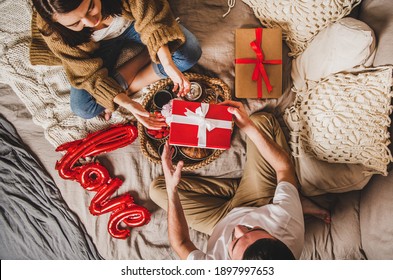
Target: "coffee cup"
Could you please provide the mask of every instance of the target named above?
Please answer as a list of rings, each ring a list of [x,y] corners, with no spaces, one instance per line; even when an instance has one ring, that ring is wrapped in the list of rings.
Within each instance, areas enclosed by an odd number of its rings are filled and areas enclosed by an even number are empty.
[[[169,103],[170,100],[173,99],[172,93],[166,90],[160,90],[156,92],[153,97],[153,105],[159,109],[163,109],[162,108],[165,104]]]

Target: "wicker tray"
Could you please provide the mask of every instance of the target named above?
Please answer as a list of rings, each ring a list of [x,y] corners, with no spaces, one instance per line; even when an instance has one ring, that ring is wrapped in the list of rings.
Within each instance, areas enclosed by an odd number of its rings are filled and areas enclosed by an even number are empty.
[[[221,80],[217,78],[213,78],[198,74],[190,73],[185,73],[185,76],[192,82],[197,82],[204,88],[202,96],[195,102],[219,102],[232,99],[229,87]],[[148,136],[143,125],[138,122],[138,131],[142,153],[152,162],[161,164],[161,159],[158,151],[159,147],[168,139],[153,139]],[[222,154],[224,150],[213,149],[209,149],[210,154],[206,157],[202,159],[190,159],[180,152],[181,147],[177,147],[177,153],[173,160],[174,164],[180,160],[184,161],[184,165],[183,170],[188,171],[200,168],[210,163],[216,159]],[[148,111],[154,111],[155,109],[152,100],[155,93],[160,90],[165,90],[172,91],[173,85],[172,80],[168,78],[158,81],[145,96],[142,102],[142,106]]]

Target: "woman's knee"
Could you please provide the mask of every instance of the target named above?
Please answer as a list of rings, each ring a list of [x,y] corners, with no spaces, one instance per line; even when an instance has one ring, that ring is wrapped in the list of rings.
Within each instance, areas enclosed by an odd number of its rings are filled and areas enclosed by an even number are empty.
[[[84,90],[78,89],[72,87],[71,90],[70,99],[70,103],[71,111],[76,115],[84,119],[90,119],[95,117],[101,113],[105,110],[105,108],[98,104],[95,100],[88,92]]]
[[[176,59],[180,65],[180,67],[184,68],[188,68],[183,70],[184,71],[190,68],[196,64],[199,60],[202,54],[202,50],[199,43],[198,39],[188,30],[185,27],[181,26],[182,30],[185,35],[186,39],[185,43],[176,51],[174,55],[174,60],[176,64]]]
[[[95,117],[96,115],[91,114],[86,110],[78,104],[71,104],[71,111],[76,115],[84,119],[90,119]]]

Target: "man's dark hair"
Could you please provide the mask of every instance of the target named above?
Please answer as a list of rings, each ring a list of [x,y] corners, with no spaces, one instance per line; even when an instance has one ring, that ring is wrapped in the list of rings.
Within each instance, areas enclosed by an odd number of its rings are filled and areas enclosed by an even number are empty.
[[[267,238],[263,238],[256,241],[248,247],[245,251],[243,256],[243,260],[294,260],[295,258],[293,254],[289,248],[282,242],[280,240]]]
[[[80,31],[73,31],[58,23],[53,21],[53,15],[56,13],[68,13],[79,7],[83,0],[33,0],[33,4],[35,8],[40,15],[46,22],[46,26],[40,31],[44,37],[55,33],[67,44],[73,47],[90,41],[91,35],[93,31],[91,28],[84,28]],[[104,19],[110,16],[121,15],[122,11],[122,7],[121,0],[101,0],[102,8],[101,12]]]

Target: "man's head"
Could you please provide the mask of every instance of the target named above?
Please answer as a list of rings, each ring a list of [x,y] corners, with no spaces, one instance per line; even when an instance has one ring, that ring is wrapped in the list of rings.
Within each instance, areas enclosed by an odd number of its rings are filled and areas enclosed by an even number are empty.
[[[285,244],[271,235],[266,231],[259,227],[250,227],[243,225],[237,225],[234,229],[231,242],[228,249],[231,259],[243,259],[266,260],[294,259],[293,254]]]

